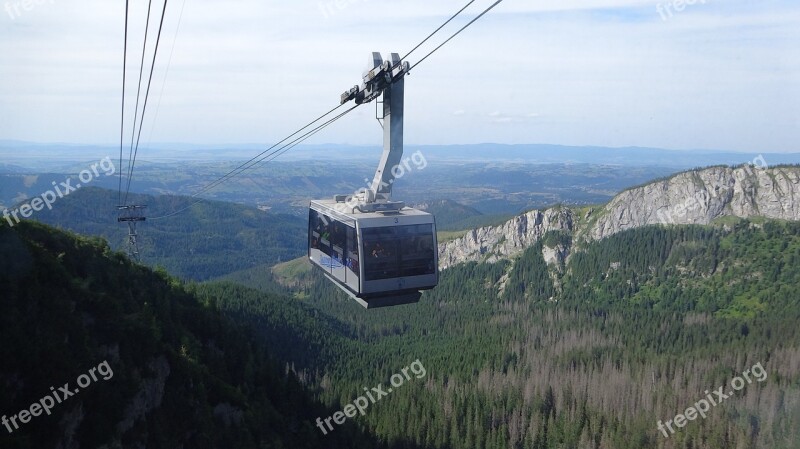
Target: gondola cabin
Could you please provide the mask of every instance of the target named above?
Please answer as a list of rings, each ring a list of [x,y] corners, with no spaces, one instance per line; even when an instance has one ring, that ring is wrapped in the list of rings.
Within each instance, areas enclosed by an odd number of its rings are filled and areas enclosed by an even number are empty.
[[[370,212],[361,212],[347,204],[342,197],[338,199],[312,201],[309,208],[308,255],[310,262],[365,308],[393,306],[418,302],[422,291],[435,287],[438,282],[438,258],[435,219],[431,214],[407,207],[397,210]]]
[[[370,187],[349,196],[338,195],[329,200],[312,201],[309,208],[308,257],[312,265],[319,269],[340,288],[366,308],[385,307],[419,302],[421,291],[434,288],[438,282],[438,257],[435,220],[431,214],[404,206],[403,202],[391,200],[393,184],[402,176],[404,88],[404,78],[410,69],[410,63],[401,60],[399,54],[393,53],[384,61],[379,52],[373,52],[368,69],[363,76],[363,84],[345,91],[340,97],[341,105],[354,100],[358,104],[368,103],[381,97],[382,112],[379,117],[384,131],[383,154]]]

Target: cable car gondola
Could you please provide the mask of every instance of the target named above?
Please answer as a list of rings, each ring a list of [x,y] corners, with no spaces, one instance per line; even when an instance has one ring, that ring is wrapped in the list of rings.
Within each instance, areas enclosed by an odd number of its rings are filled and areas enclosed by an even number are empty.
[[[314,200],[309,205],[308,260],[346,293],[366,308],[393,306],[418,302],[423,290],[434,288],[438,282],[438,257],[435,218],[429,213],[405,206],[403,202],[391,201],[391,193],[403,152],[403,116],[404,76],[409,72],[410,64],[401,61],[398,54],[392,53],[389,60],[384,61],[379,53],[373,53],[372,68],[364,74],[364,85],[346,91],[341,98],[342,104],[354,99],[358,104],[367,103],[383,95],[384,149],[380,164],[370,187],[352,195],[338,195],[326,200]]]
[[[366,308],[383,307],[418,302],[422,290],[436,287],[438,280],[435,222],[432,215],[412,208],[406,208],[388,213],[384,212],[348,213],[343,210],[347,207],[343,199],[311,201],[309,215],[309,258],[312,263],[353,298]]]

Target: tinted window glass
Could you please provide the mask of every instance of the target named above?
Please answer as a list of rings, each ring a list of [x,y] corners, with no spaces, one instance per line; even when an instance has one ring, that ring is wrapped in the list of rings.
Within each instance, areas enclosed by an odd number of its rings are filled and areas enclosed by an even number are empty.
[[[331,222],[329,218],[322,214],[320,214],[313,210],[311,210],[309,216],[309,242],[310,248],[317,248],[327,255],[331,255],[330,236],[329,226]]]
[[[382,228],[367,228],[363,230],[365,275],[366,280],[377,280],[398,277],[399,273],[399,260],[397,248],[397,236],[394,228],[390,227]]]
[[[331,221],[329,228],[330,234],[330,241],[335,251],[342,254],[345,246],[345,230],[346,226],[338,221]]]
[[[426,275],[435,273],[435,260],[433,232],[433,225],[427,224],[363,229],[364,255],[363,260],[365,271],[365,277],[366,281],[402,277]]]
[[[318,248],[319,238],[319,234],[317,233],[315,228],[317,220],[318,214],[315,210],[311,209],[309,211],[308,234],[308,242],[309,250],[313,248]]]
[[[413,226],[405,226],[398,228],[399,238],[399,245],[401,249],[401,276],[417,276],[430,274],[434,274],[435,270],[434,243],[431,225],[415,225]]]
[[[347,253],[346,265],[357,277],[359,274],[360,266],[359,259],[358,242],[356,238],[356,233],[354,228],[347,226],[346,229],[346,241]]]

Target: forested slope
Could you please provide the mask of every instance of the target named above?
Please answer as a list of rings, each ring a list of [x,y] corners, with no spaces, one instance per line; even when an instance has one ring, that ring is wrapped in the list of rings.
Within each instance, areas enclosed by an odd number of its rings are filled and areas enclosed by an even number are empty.
[[[414,359],[423,361],[428,373],[423,382],[410,383],[365,417],[368,427],[384,438],[406,438],[430,448],[579,448],[625,449],[630,448],[744,448],[797,449],[800,445],[800,308],[796,294],[800,282],[800,223],[741,221],[715,226],[644,227],[587,244],[564,265],[548,264],[543,256],[545,245],[568,244],[569,235],[550,233],[513,262],[460,264],[443,272],[440,285],[411,306],[365,311],[323,280],[307,281],[299,295],[309,306],[347,325],[340,332],[349,342],[331,339],[326,369],[316,362],[305,368],[298,345],[292,359],[305,382],[328,404],[344,404],[364,386],[383,381]],[[758,364],[764,368],[765,381],[748,383],[740,392],[665,439],[656,423],[671,420],[702,398]],[[241,305],[259,319],[270,320],[268,311]],[[225,295],[225,301],[236,301],[236,295]],[[398,418],[397,410],[409,410]],[[323,346],[329,336],[320,336]]]
[[[98,447],[199,448],[373,448],[386,446],[347,423],[325,438],[314,425],[315,418],[333,413],[313,400],[271,348],[246,324],[234,322],[217,309],[215,296],[206,293],[202,300],[170,276],[131,263],[100,239],[76,237],[37,223],[25,222],[11,228],[0,223],[0,281],[4,287],[0,299],[0,381],[0,411],[5,423],[0,429],[0,448],[94,448]],[[296,315],[285,299],[261,294],[259,300],[273,303],[271,309],[280,319]],[[50,405],[54,400],[42,401],[68,383],[67,393],[61,393],[45,415],[37,403]],[[296,334],[312,341],[320,336]],[[84,388],[67,397],[77,384]],[[90,372],[95,381],[86,385],[87,378]],[[290,334],[292,322],[284,321]]]

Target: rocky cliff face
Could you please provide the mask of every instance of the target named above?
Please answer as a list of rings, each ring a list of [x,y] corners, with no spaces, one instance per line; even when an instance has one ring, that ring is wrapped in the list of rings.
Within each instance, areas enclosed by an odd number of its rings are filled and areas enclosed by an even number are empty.
[[[458,239],[439,245],[440,267],[445,268],[470,261],[493,262],[518,255],[550,231],[568,231],[585,240],[598,240],[625,230],[656,224],[708,224],[719,217],[730,216],[745,218],[758,216],[773,219],[800,220],[800,167],[764,168],[750,165],[736,168],[718,167],[686,172],[620,193],[607,205],[589,211],[578,226],[574,211],[563,207],[538,211],[534,210],[519,216],[499,226],[476,229]],[[570,248],[544,248],[543,255],[549,264],[557,264],[569,255]]]
[[[608,205],[594,213],[596,217],[585,230],[589,239],[601,239],[625,230],[656,224],[708,224],[719,217],[730,216],[745,218],[758,216],[773,219],[800,220],[800,167],[790,167],[766,169],[750,165],[737,168],[719,167],[681,173],[671,178],[626,191],[616,196]]]
[[[516,217],[500,226],[494,227],[485,227],[470,231],[464,236],[449,242],[439,245],[440,267],[443,269],[457,264],[471,261],[492,263],[502,259],[511,257],[520,253],[540,239],[549,231],[573,231],[573,211],[567,208],[554,208],[542,211],[534,210]]]

